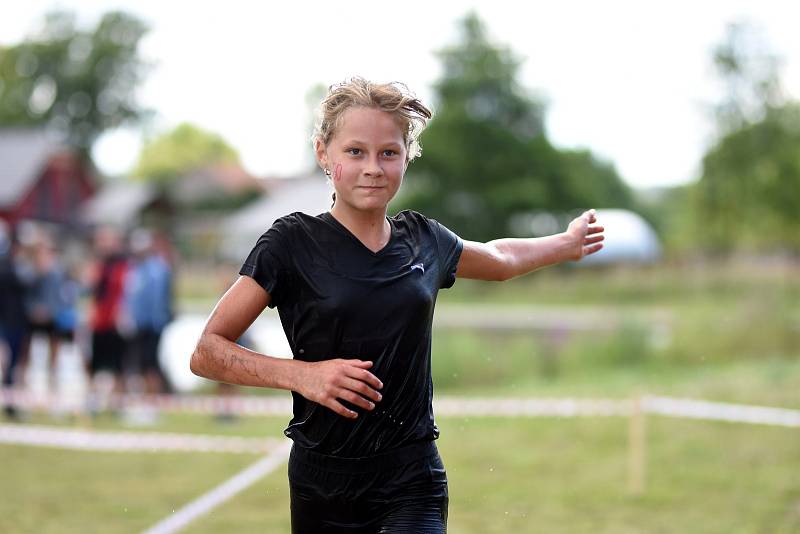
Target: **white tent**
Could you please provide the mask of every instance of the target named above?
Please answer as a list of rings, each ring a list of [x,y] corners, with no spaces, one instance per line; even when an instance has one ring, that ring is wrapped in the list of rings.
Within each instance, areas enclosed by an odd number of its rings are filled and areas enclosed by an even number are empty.
[[[639,215],[631,211],[619,209],[602,209],[597,211],[597,220],[605,229],[605,237],[604,246],[601,251],[582,260],[580,264],[637,263],[653,263],[659,260],[661,256],[661,247],[658,237],[650,224]]]

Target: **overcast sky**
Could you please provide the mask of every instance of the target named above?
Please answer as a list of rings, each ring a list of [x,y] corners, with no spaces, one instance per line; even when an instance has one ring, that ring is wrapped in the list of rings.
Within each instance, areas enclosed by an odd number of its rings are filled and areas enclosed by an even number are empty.
[[[784,62],[782,73],[785,88],[795,98],[800,97],[800,2],[757,0],[641,2],[608,0],[603,2],[564,0],[557,2],[486,0],[469,2],[408,0],[401,2],[266,2],[235,0],[220,2],[171,2],[163,0],[86,0],[67,2],[28,0],[4,3],[0,11],[0,44],[20,41],[48,9],[57,6],[77,11],[82,22],[95,23],[102,12],[118,7],[142,17],[152,27],[142,46],[143,56],[155,65],[140,93],[142,103],[158,112],[152,130],[158,133],[186,120],[221,134],[240,151],[246,169],[259,176],[295,174],[309,170],[307,90],[316,83],[330,84],[356,74],[378,81],[402,80],[424,100],[431,101],[431,86],[441,73],[434,51],[456,41],[457,20],[473,8],[484,21],[494,42],[508,46],[523,60],[519,81],[548,102],[547,126],[550,137],[560,147],[585,147],[614,164],[627,183],[639,187],[679,184],[697,178],[700,157],[714,135],[709,109],[721,92],[711,72],[710,54],[729,22],[747,19],[759,26]],[[127,171],[137,159],[142,132],[135,130],[110,133],[101,139],[94,154],[102,170],[113,175]]]

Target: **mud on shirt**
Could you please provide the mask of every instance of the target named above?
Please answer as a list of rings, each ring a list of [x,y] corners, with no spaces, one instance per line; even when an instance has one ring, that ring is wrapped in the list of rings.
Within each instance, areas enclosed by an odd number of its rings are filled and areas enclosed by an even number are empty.
[[[437,439],[439,433],[434,421],[432,408],[433,386],[431,376],[431,334],[434,306],[439,289],[452,287],[463,243],[459,237],[438,222],[413,211],[404,211],[388,219],[392,230],[389,242],[378,252],[371,251],[329,213],[316,216],[294,213],[278,219],[259,239],[240,270],[240,274],[251,277],[271,295],[269,307],[277,307],[283,328],[295,359],[311,362],[337,358],[350,358],[374,362],[370,371],[383,382],[382,399],[371,412],[341,401],[360,415],[354,420],[346,418],[293,392],[293,418],[284,433],[298,445],[321,453],[347,457],[362,457],[389,450],[417,441]]]

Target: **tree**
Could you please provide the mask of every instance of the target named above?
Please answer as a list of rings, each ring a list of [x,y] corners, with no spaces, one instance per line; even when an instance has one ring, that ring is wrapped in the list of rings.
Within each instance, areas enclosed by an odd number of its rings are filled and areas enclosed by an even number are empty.
[[[718,140],[703,157],[701,177],[693,189],[692,196],[698,235],[703,244],[716,252],[731,252],[736,250],[785,249],[800,251],[800,220],[797,215],[800,210],[800,103],[786,100],[781,91],[777,68],[778,61],[756,29],[746,24],[740,23],[729,26],[725,39],[717,49],[713,58],[726,91],[718,110]]]
[[[422,211],[441,220],[455,231],[472,239],[486,240],[508,234],[512,229],[515,216],[534,211],[565,211],[583,207],[630,206],[630,193],[611,165],[599,161],[587,151],[560,151],[548,141],[544,126],[544,105],[516,82],[520,62],[509,49],[491,44],[481,21],[473,13],[461,21],[461,41],[439,53],[443,66],[443,76],[435,85],[437,105],[436,115],[422,137],[424,156],[411,166],[405,193],[398,203]]]
[[[138,19],[121,11],[105,14],[93,30],[87,31],[76,28],[74,13],[59,11],[47,14],[40,29],[18,45],[0,49],[0,123],[5,125],[46,126],[65,136],[68,141],[86,155],[100,134],[111,128],[141,120],[146,113],[136,100],[136,88],[145,76],[146,66],[138,54],[138,45],[148,28]]]
[[[715,48],[713,55],[713,65],[719,79],[723,86],[724,96],[715,109],[718,131],[723,135],[735,131],[749,124],[763,119],[769,108],[779,106],[783,100],[778,70],[780,59],[770,48],[765,38],[757,28],[745,21],[728,24],[724,38]]]
[[[163,183],[176,178],[188,171],[206,165],[222,163],[240,163],[239,153],[219,135],[188,123],[182,123],[173,129],[145,143],[133,174],[140,178]]]
[[[736,250],[785,249],[800,252],[800,117],[800,103],[791,103],[775,108],[770,108],[763,119],[726,135],[703,158],[703,173],[693,193],[700,234],[705,245],[717,252],[728,252]]]

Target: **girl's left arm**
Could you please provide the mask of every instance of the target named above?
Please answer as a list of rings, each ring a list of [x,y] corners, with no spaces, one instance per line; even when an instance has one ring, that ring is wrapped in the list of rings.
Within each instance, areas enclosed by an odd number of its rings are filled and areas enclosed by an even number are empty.
[[[577,261],[600,250],[602,246],[604,228],[596,224],[595,210],[591,209],[585,212],[571,222],[565,232],[538,238],[509,238],[494,240],[487,243],[464,241],[464,246],[456,272],[457,277],[483,280],[504,281],[533,271],[543,267],[567,261]]]

